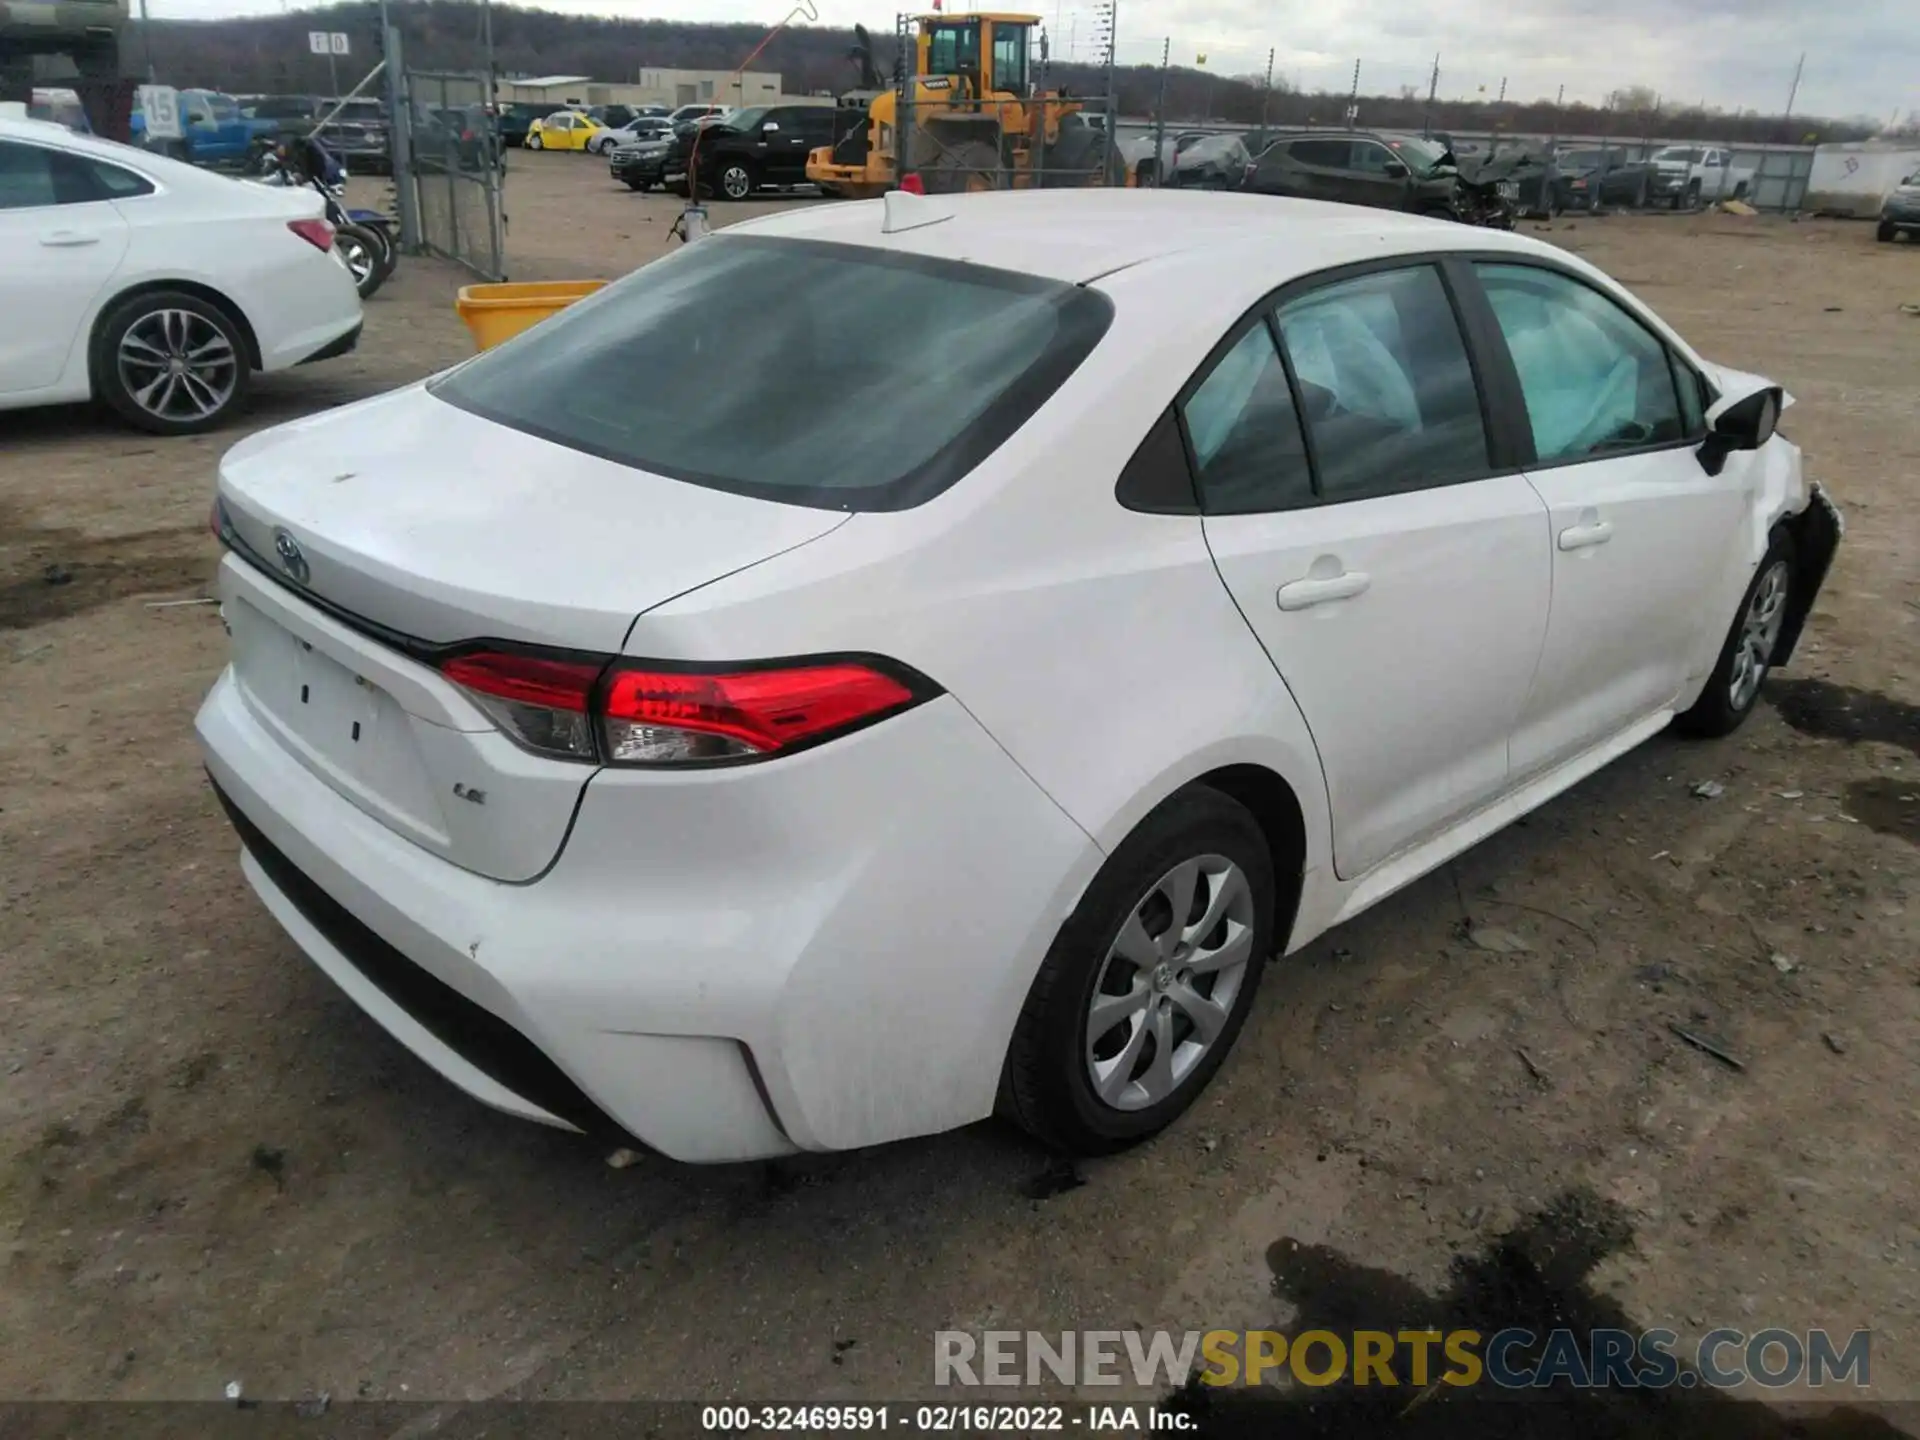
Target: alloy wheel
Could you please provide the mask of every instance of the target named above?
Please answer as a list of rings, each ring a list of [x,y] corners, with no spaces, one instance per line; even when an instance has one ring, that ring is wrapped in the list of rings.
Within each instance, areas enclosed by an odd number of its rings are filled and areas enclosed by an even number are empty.
[[[1736,640],[1729,681],[1729,701],[1734,711],[1743,711],[1751,704],[1766,674],[1783,625],[1790,586],[1788,563],[1783,559],[1772,564],[1755,587],[1741,622],[1740,632]]]
[[[345,231],[336,231],[333,247],[345,263],[357,287],[363,284],[378,265],[378,257],[370,246],[357,236]]]
[[[168,422],[192,422],[206,419],[223,409],[233,397],[238,380],[240,360],[230,337],[207,317],[186,309],[157,309],[138,317],[122,335],[116,355],[119,377],[128,396],[144,412]]]
[[[747,197],[752,187],[750,177],[744,168],[739,166],[731,166],[724,171],[721,178],[722,190],[730,200],[741,200]]]
[[[1226,857],[1209,854],[1188,859],[1170,869],[1134,905],[1111,944],[1096,978],[1084,1025],[1085,1064],[1095,1097],[1115,1109],[1134,1112],[1163,1102],[1190,1076],[1227,1027],[1254,951],[1254,898],[1246,874]]]

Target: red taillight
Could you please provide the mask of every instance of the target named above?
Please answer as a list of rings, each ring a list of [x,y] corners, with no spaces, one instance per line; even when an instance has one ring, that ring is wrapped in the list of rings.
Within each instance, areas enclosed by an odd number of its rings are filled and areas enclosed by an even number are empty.
[[[474,652],[453,657],[441,663],[442,673],[464,688],[505,733],[522,747],[550,757],[592,761],[597,754],[588,710],[594,686],[605,667],[605,661],[560,659],[503,652]]]
[[[335,228],[325,220],[318,218],[306,218],[287,222],[289,230],[323,252],[331,250]]]
[[[916,195],[926,195],[924,183],[918,173],[909,173],[901,179],[898,188],[903,192]]]
[[[750,669],[664,670],[588,657],[562,659],[500,651],[462,653],[439,666],[521,747],[550,757],[622,765],[664,765],[767,757],[821,741],[911,706],[937,690],[928,683],[861,660],[838,660]]]
[[[766,755],[812,742],[910,705],[917,698],[913,689],[895,677],[861,663],[837,662],[810,666],[717,673],[616,669],[610,676],[604,706],[604,732],[610,763],[653,764]]]

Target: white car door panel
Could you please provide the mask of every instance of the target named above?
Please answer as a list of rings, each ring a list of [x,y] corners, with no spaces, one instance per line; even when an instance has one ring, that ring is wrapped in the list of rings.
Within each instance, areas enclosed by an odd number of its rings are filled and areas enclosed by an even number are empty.
[[[1499,796],[1508,780],[1507,740],[1532,680],[1545,632],[1552,570],[1545,512],[1537,494],[1520,474],[1491,475],[1472,372],[1438,272],[1425,265],[1376,272],[1307,292],[1242,333],[1182,402],[1210,548],[1223,579],[1304,714],[1321,758],[1332,813],[1335,871],[1350,880]],[[1310,466],[1297,410],[1304,407],[1313,449]],[[1273,344],[1281,335],[1293,372],[1292,385]]]
[[[74,200],[80,181],[63,169],[82,163],[49,147],[0,140],[0,317],[0,394],[35,391],[55,385],[66,368],[84,321],[119,267],[128,245],[128,227],[110,199]]]
[[[1507,738],[1534,674],[1547,619],[1550,569],[1541,504],[1522,476],[1506,476],[1408,494],[1266,515],[1207,517],[1206,532],[1222,576],[1304,713],[1322,759],[1333,813],[1336,872],[1349,880],[1495,796],[1507,784]],[[1293,601],[1304,586],[1318,589],[1306,606]]]
[[[1719,476],[1708,475],[1694,452],[1704,422],[1698,380],[1643,324],[1611,298],[1557,269],[1512,264],[1475,266],[1518,378],[1537,456],[1526,475],[1548,510],[1553,571],[1551,616],[1538,672],[1511,742],[1513,778],[1516,784],[1679,701],[1695,663],[1702,627],[1725,627],[1717,592],[1742,538],[1751,467],[1730,464]]]

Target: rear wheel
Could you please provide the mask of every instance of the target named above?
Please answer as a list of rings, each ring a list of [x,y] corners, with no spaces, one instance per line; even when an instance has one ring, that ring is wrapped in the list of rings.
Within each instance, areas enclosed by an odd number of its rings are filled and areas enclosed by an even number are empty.
[[[364,227],[350,224],[337,227],[334,234],[333,248],[349,270],[361,299],[371,298],[387,277],[381,262],[381,248],[377,239]]]
[[[743,160],[730,160],[722,163],[716,173],[714,183],[719,195],[730,201],[743,201],[750,197],[757,186],[757,177],[752,166]]]
[[[1674,728],[1685,734],[1708,739],[1727,735],[1743,723],[1755,705],[1772,661],[1792,597],[1794,552],[1790,535],[1778,530],[1745,593],[1718,660],[1698,700],[1674,720]]]
[[[1246,1020],[1273,937],[1274,867],[1259,825],[1243,805],[1216,791],[1195,785],[1164,802],[1114,851],[1058,935],[1027,997],[1006,1059],[1001,1112],[1042,1140],[1067,1152],[1093,1154],[1118,1150],[1155,1134],[1188,1109],[1218,1069]]]
[[[244,402],[251,372],[240,324],[218,306],[198,296],[176,291],[154,291],[134,297],[111,309],[95,333],[90,350],[90,368],[97,396],[118,414],[140,429],[163,435],[193,434],[216,426]]]
[[[1876,232],[1876,238],[1878,242],[1886,243],[1894,241],[1896,237],[1896,227],[1890,222],[1881,222],[1878,226]]]
[[[630,190],[638,192],[643,192],[648,188],[645,183],[637,179],[626,179],[625,183]]]

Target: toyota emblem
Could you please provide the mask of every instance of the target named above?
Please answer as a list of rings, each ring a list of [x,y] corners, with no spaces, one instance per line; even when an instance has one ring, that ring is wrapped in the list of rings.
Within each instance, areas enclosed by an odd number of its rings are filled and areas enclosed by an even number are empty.
[[[274,549],[282,567],[294,582],[304,586],[310,578],[309,565],[299,545],[288,531],[283,528],[277,528],[274,532]]]

